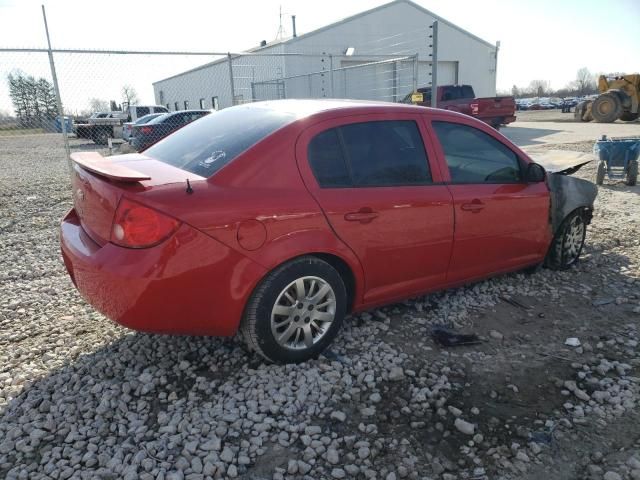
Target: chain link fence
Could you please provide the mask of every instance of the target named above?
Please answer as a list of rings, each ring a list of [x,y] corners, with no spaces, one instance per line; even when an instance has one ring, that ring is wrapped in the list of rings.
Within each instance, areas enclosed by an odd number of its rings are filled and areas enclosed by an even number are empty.
[[[280,40],[243,53],[180,51],[156,51],[29,48],[0,48],[0,137],[10,135],[62,133],[65,141],[70,138],[71,148],[89,147],[92,142],[100,145],[126,142],[132,129],[128,125],[142,120],[148,114],[197,110],[217,110],[244,103],[282,99],[336,98],[400,102],[419,86],[431,85],[430,26],[418,30],[399,33],[358,44],[357,48],[338,48],[330,42],[310,41],[290,44],[289,40]]]
[[[386,56],[379,55],[337,56],[322,54],[232,54],[222,55],[178,52],[102,52],[79,50],[53,50],[52,54],[57,75],[66,128],[69,134],[77,134],[77,125],[98,121],[116,123],[135,121],[156,106],[170,112],[199,109],[214,110],[249,102],[282,99],[339,98],[398,102],[418,85],[418,55]],[[0,49],[0,135],[61,132],[63,127],[56,103],[56,94],[50,68],[48,52],[44,49]],[[132,115],[129,107],[138,106],[138,113]]]

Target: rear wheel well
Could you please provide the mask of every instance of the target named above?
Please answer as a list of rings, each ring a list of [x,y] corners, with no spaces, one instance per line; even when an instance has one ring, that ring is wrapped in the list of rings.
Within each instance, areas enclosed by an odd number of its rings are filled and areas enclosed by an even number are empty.
[[[338,271],[345,285],[347,296],[347,313],[351,312],[353,308],[355,297],[355,278],[353,272],[347,263],[341,258],[332,254],[322,253],[310,253],[309,256],[312,256],[322,260],[328,263]]]

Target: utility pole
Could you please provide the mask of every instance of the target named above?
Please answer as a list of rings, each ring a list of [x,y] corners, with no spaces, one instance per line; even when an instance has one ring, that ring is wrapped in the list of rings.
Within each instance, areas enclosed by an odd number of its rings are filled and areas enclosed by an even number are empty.
[[[64,116],[64,111],[61,99],[60,91],[56,73],[48,26],[44,4],[42,6],[42,11],[46,36],[48,45],[48,52],[50,67],[56,98],[57,110],[61,125],[61,130],[63,137],[68,164],[71,171],[72,171],[72,167],[70,159],[70,150],[66,127],[66,122]]]

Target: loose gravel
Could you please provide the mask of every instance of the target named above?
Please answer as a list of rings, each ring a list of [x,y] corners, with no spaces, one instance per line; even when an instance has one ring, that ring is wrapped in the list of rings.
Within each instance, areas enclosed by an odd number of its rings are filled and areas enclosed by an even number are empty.
[[[70,206],[69,173],[58,136],[52,135],[0,137],[0,478],[19,479],[339,479],[640,479],[640,329],[640,189],[617,184],[602,186],[582,263],[565,272],[540,271],[532,275],[513,274],[351,316],[333,347],[319,359],[299,365],[274,366],[247,352],[238,339],[156,336],[131,332],[105,319],[82,300],[67,276],[59,254],[57,225]],[[435,324],[479,334],[481,345],[442,349],[430,339],[430,328]],[[569,144],[553,147],[586,151],[591,145]],[[74,139],[73,150],[96,148]],[[567,337],[578,337],[580,347],[564,345]],[[576,175],[593,176],[592,164]]]

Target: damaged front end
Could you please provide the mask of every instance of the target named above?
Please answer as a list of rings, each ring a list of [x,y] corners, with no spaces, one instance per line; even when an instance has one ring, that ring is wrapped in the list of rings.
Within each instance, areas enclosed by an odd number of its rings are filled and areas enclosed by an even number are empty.
[[[590,223],[592,216],[594,202],[598,191],[596,185],[589,181],[569,176],[578,171],[581,167],[594,160],[593,155],[576,152],[558,150],[546,152],[544,154],[532,156],[533,160],[544,167],[547,172],[551,199],[551,207],[550,216],[552,229],[555,234],[565,218],[573,211],[582,210],[586,225]]]

